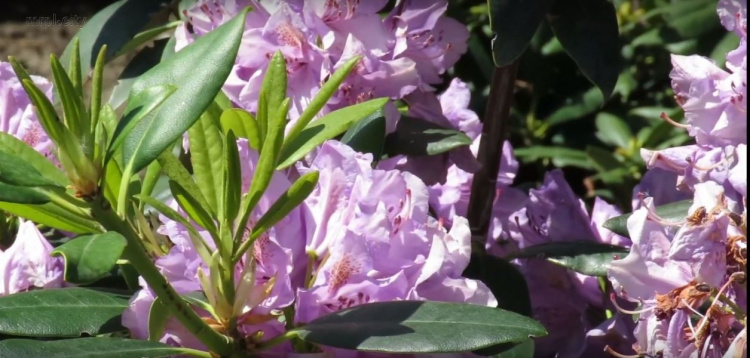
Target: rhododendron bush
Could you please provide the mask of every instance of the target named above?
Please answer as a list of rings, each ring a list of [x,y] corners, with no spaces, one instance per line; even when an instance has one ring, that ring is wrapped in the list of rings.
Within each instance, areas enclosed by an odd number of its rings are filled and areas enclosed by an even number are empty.
[[[745,0],[698,0],[651,4],[652,12],[632,10],[635,2],[598,0],[459,1],[433,0],[226,0],[163,1],[121,0],[102,10],[81,29],[60,58],[51,56],[52,79],[32,75],[12,56],[0,68],[0,357],[358,357],[395,355],[529,357],[746,357],[747,263],[747,8]],[[580,94],[560,94],[551,79],[533,75],[547,70],[541,58],[564,52],[566,66],[585,83],[568,86]],[[709,59],[684,21],[697,14],[724,38]],[[668,74],[647,67],[659,58],[643,48],[663,40],[665,28],[685,38],[663,46],[671,53]],[[135,51],[108,100],[103,95],[103,79],[108,61]]]

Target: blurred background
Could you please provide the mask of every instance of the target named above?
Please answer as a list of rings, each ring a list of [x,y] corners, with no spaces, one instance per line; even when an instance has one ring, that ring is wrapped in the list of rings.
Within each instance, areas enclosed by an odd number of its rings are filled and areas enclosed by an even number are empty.
[[[683,131],[676,129],[659,118],[662,111],[679,121],[682,115],[674,100],[670,84],[670,54],[697,54],[709,57],[722,66],[727,51],[736,48],[739,39],[720,25],[716,12],[717,0],[613,0],[618,14],[623,64],[614,96],[605,101],[598,92],[583,76],[561,47],[546,24],[541,25],[521,60],[515,103],[512,113],[511,139],[522,167],[515,183],[525,189],[541,183],[545,171],[556,167],[563,168],[572,187],[585,199],[600,196],[629,211],[633,187],[646,169],[639,155],[640,148],[656,149],[683,144],[690,140]],[[87,19],[113,1],[86,0],[82,1],[61,0],[56,2],[27,0],[6,3],[0,17],[0,59],[13,54],[33,74],[49,77],[49,53],[60,55],[70,39]],[[449,15],[467,25],[472,35],[467,53],[446,77],[445,86],[454,75],[470,83],[473,90],[472,108],[482,117],[487,99],[488,83],[493,67],[490,51],[490,33],[486,0],[450,0]],[[113,86],[129,58],[121,57],[109,65],[105,75],[105,88]]]

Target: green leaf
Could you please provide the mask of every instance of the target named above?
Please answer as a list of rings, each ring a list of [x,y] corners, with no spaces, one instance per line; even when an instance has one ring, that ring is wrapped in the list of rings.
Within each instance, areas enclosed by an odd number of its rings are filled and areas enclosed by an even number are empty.
[[[604,172],[621,168],[622,164],[613,153],[605,149],[595,146],[587,146],[586,153],[596,169],[601,172]]]
[[[215,98],[228,76],[235,59],[243,33],[246,10],[237,15],[238,16],[202,37],[140,76],[133,85],[129,101],[137,99],[142,92],[159,85],[173,85],[179,87],[158,109],[141,120],[127,136],[123,148],[124,173],[136,173],[153,161],[194,124]],[[142,103],[129,103],[130,108],[138,108]]]
[[[398,123],[395,131],[387,136],[385,146],[385,151],[389,156],[402,155],[414,156],[427,155],[434,155],[444,153],[456,148],[464,146],[468,146],[472,144],[472,139],[462,132],[457,130],[445,128],[431,122],[422,119],[410,117],[401,117]]]
[[[241,166],[239,154],[237,146],[237,139],[234,135],[233,131],[229,131],[226,136],[226,141],[224,145],[224,150],[223,161],[224,159],[222,182],[222,202],[219,218],[220,222],[233,222],[238,213],[240,204],[242,180]]]
[[[105,63],[106,49],[106,45],[101,48],[98,54],[94,67],[91,84],[91,88],[90,105],[89,109],[90,115],[89,121],[90,125],[89,129],[90,133],[94,133],[97,128],[100,114],[101,114],[102,104],[102,96],[103,74]],[[71,60],[72,64],[80,70],[79,63],[79,59],[72,58]]]
[[[0,202],[6,202],[20,204],[44,204],[49,202],[50,198],[45,194],[39,191],[35,188],[23,187],[11,185],[0,182]]]
[[[587,169],[594,169],[594,168],[585,151],[565,147],[547,146],[534,146],[514,149],[514,153],[517,158],[524,162],[530,162],[542,159],[550,159],[555,167],[561,167],[572,166]]]
[[[128,136],[135,128],[146,116],[151,115],[162,106],[167,99],[177,91],[177,87],[169,84],[155,86],[140,92],[129,101],[125,113],[119,122],[113,134],[111,142],[107,151],[107,161],[120,147],[125,141]]]
[[[48,226],[60,230],[78,234],[101,232],[102,228],[99,224],[88,217],[79,216],[50,202],[36,205],[5,202],[0,201],[0,210],[25,218],[39,224]]]
[[[45,177],[30,164],[24,160],[0,149],[0,182],[11,185],[26,187],[41,187],[45,186],[52,187],[58,187],[62,188],[63,186],[49,178]]]
[[[300,132],[298,136],[288,144],[285,142],[284,148],[277,169],[280,170],[292,165],[322,143],[343,133],[352,125],[360,120],[373,116],[383,116],[382,110],[389,98],[378,98],[337,110],[327,114],[321,118],[312,122]]]
[[[490,25],[495,36],[492,40],[492,49],[494,62],[497,67],[507,66],[521,55],[528,45],[544,17],[554,4],[554,0],[488,0],[489,5]]]
[[[61,186],[68,186],[70,183],[64,173],[59,169],[49,160],[24,142],[5,132],[0,132],[0,150],[17,158],[22,160],[35,169],[43,176],[48,179]]]
[[[161,8],[161,2],[152,0],[120,0],[108,6],[94,15],[78,32],[73,39],[79,39],[80,45],[81,73],[87,77],[94,65],[101,47],[107,44],[107,61],[111,60],[132,38],[144,28],[151,19],[152,15]],[[71,41],[63,52],[62,63],[68,64],[73,51],[73,41]]]
[[[115,56],[116,57],[126,54],[133,51],[142,45],[154,39],[163,33],[176,28],[183,22],[181,21],[173,21],[171,22],[147,29],[138,33],[127,43],[118,52]]]
[[[364,304],[318,318],[297,330],[299,337],[305,341],[337,348],[390,353],[432,353],[463,352],[508,342],[521,342],[532,336],[538,337],[546,334],[544,327],[539,323],[527,317],[507,311],[478,305],[422,301],[395,301]]]
[[[39,337],[77,337],[83,334],[94,335],[123,331],[121,324],[121,314],[127,308],[130,297],[126,295],[96,290],[87,288],[72,287],[70,288],[37,290],[0,297],[0,333],[8,335]]]
[[[493,356],[493,357],[498,358],[533,358],[535,349],[534,341],[530,339],[529,340],[525,340],[521,343],[507,350]]]
[[[349,146],[357,152],[373,154],[373,158],[377,160],[382,157],[386,136],[386,124],[385,117],[381,116],[372,116],[356,122],[344,135],[341,139],[341,142]]]
[[[63,128],[55,109],[53,105],[43,92],[35,85],[31,79],[22,78],[25,76],[28,77],[28,75],[22,67],[18,64],[14,58],[8,57],[13,67],[15,72],[21,81],[23,87],[29,98],[34,106],[40,124],[51,140],[56,144],[60,143],[63,132]]]
[[[90,127],[89,123],[89,119],[82,99],[75,88],[62,65],[54,55],[51,55],[51,67],[53,76],[54,88],[61,102],[64,115],[64,122],[68,128],[75,136],[81,140],[87,139],[90,134],[89,131]],[[93,146],[88,147],[93,148]]]
[[[222,114],[220,120],[222,128],[225,134],[231,129],[239,138],[246,138],[250,147],[258,151],[261,147],[260,130],[257,122],[248,111],[240,109],[227,109]]]
[[[183,164],[172,154],[166,152],[159,156],[158,161],[162,168],[162,172],[171,180],[176,182],[194,198],[201,207],[208,207],[208,204],[194,180]]]
[[[194,225],[176,211],[162,202],[147,195],[138,195],[137,199],[146,204],[151,206],[163,215],[170,219],[183,225],[187,230],[192,244],[196,251],[205,262],[210,262],[210,256],[209,249],[202,237],[195,228]]]
[[[525,258],[535,258],[546,259],[554,263],[585,275],[594,276],[606,276],[609,264],[617,257],[626,256],[629,250],[620,246],[588,241],[570,241],[568,242],[553,242],[540,244],[527,247],[518,252],[511,255],[508,259]]]
[[[149,70],[165,59],[169,52],[169,46],[174,47],[174,37],[167,39],[162,39],[154,41],[153,45],[145,48],[138,52],[123,70],[118,79],[118,83],[113,88],[108,102],[112,107],[117,108],[121,106],[126,101],[133,84],[137,79],[141,75]]]
[[[83,338],[53,341],[42,341],[26,339],[11,339],[0,341],[0,356],[7,357],[42,358],[108,358],[112,357],[123,358],[139,358],[168,357],[190,353],[191,349],[175,347],[152,341],[107,337],[98,337],[94,338]]]
[[[607,144],[626,149],[630,148],[631,139],[633,135],[626,122],[620,118],[610,113],[603,112],[598,114],[595,121],[597,129],[596,136],[603,142]]]
[[[676,202],[659,206],[655,210],[656,214],[667,222],[679,222],[684,220],[688,215],[688,211],[694,202],[691,200],[684,200],[682,201]],[[629,233],[627,227],[627,220],[633,213],[629,213],[627,214],[612,218],[606,221],[602,226],[615,233],[622,236],[629,237]]]
[[[614,90],[620,71],[621,64],[619,34],[616,10],[612,2],[600,0],[579,0],[581,1],[559,3],[554,12],[548,16],[550,26],[568,54],[572,57],[584,75],[599,88],[604,99],[609,98]]]
[[[221,112],[216,104],[211,104],[196,123],[187,131],[190,143],[190,159],[192,164],[195,181],[209,205],[207,209],[212,213],[217,214],[222,194],[221,184],[223,168],[223,140],[219,120]]]
[[[361,56],[356,56],[346,61],[339,69],[337,69],[330,77],[321,87],[321,88],[300,115],[295,123],[289,131],[286,136],[283,147],[282,154],[291,148],[288,148],[298,143],[297,138],[305,130],[310,127],[309,124],[313,119],[327,103],[330,98],[337,92],[340,86],[354,68],[361,58]]]
[[[199,202],[178,183],[170,179],[169,183],[170,189],[175,199],[179,205],[195,223],[204,228],[216,238],[217,229],[213,218],[206,208],[201,206]]]
[[[120,258],[124,249],[127,244],[127,240],[117,232],[110,231],[105,233],[77,237],[54,249],[51,253],[53,255],[62,255],[65,259],[65,281],[77,284],[88,284],[108,275]]]
[[[281,106],[286,97],[287,83],[287,73],[285,60],[281,51],[276,51],[270,60],[260,90],[260,101],[264,101],[264,111],[259,110],[257,116],[259,126],[263,140],[269,131],[270,121],[278,117],[277,111],[281,110]],[[283,117],[286,118],[286,112]]]
[[[249,237],[238,250],[234,257],[234,262],[239,262],[242,256],[245,252],[255,240],[284,218],[307,198],[317,185],[319,177],[319,173],[316,170],[305,174],[299,178],[277,199],[260,219],[255,224]]]
[[[596,88],[593,88],[580,95],[576,95],[568,99],[566,105],[558,109],[549,116],[544,122],[549,126],[554,126],[574,120],[580,119],[588,115],[597,111],[603,103],[602,98],[597,92]]]
[[[167,321],[171,315],[170,308],[161,297],[157,297],[152,303],[149,310],[148,323],[148,328],[149,340],[156,342],[158,342],[165,330]]]

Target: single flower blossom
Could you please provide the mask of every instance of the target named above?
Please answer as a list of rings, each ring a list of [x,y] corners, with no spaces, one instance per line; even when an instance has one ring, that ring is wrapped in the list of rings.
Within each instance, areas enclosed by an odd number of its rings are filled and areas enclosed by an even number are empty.
[[[0,296],[3,296],[35,289],[63,287],[63,270],[64,266],[62,257],[54,257],[49,254],[54,249],[39,231],[33,222],[21,220],[14,242],[6,251],[0,251]]]

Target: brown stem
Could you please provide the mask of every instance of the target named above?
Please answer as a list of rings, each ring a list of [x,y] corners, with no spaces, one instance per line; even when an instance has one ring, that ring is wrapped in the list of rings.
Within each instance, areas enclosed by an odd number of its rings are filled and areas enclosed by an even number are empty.
[[[471,190],[471,194],[467,216],[473,237],[481,241],[481,246],[483,247],[489,227],[495,193],[497,177],[500,167],[500,163],[503,153],[503,144],[507,136],[511,105],[513,98],[515,83],[519,60],[517,59],[507,66],[494,68],[488,102],[483,120],[483,128],[478,153],[478,160],[481,164],[481,168],[474,174]]]

